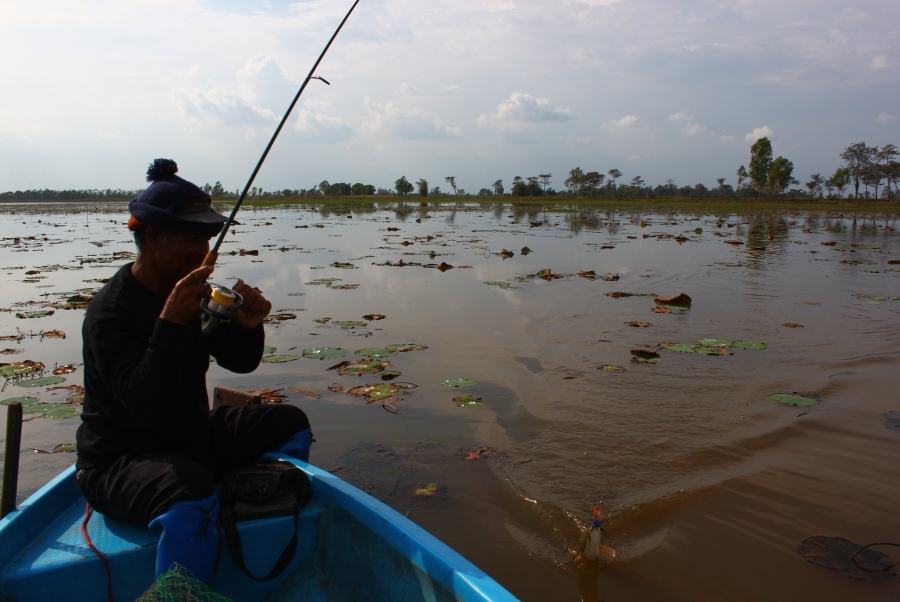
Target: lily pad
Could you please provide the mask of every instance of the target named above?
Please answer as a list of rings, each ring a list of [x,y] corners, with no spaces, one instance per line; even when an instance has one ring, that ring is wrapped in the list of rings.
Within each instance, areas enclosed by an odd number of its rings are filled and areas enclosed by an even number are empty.
[[[0,405],[8,405],[14,403],[20,403],[24,406],[32,405],[39,402],[38,398],[27,396],[21,396],[17,397],[10,398],[0,401]]]
[[[705,338],[696,340],[698,344],[705,347],[728,347],[733,346],[734,342],[730,340],[714,338]]]
[[[341,262],[336,262],[332,264],[331,263],[331,267],[342,269],[359,269],[358,266],[351,263]]]
[[[293,296],[291,297],[298,296],[303,296],[307,293],[299,292],[294,292],[292,293],[288,293],[288,296]]]
[[[23,319],[32,318],[38,318],[50,316],[54,314],[54,310],[35,310],[33,311],[23,312],[15,314],[17,318]]]
[[[770,399],[787,405],[799,407],[809,407],[817,405],[822,401],[821,397],[814,393],[808,392],[779,392],[769,396]]]
[[[362,328],[366,327],[368,325],[366,322],[356,321],[335,321],[332,323],[336,324],[342,328],[346,329],[357,328],[357,327]]]
[[[657,351],[646,349],[631,349],[632,358],[632,362],[655,364],[662,360]]]
[[[61,376],[50,376],[41,378],[24,380],[20,381],[16,384],[21,387],[34,388],[52,385],[65,382],[65,378]]]
[[[397,351],[390,350],[386,349],[376,348],[366,348],[355,351],[355,354],[360,355],[366,357],[375,358],[392,357],[397,355]]]
[[[515,290],[519,288],[519,287],[514,286],[507,282],[503,281],[485,281],[484,284],[492,285],[505,290]]]
[[[297,360],[299,357],[295,355],[270,355],[262,358],[261,363],[284,363]]]
[[[729,347],[725,346],[705,346],[699,345],[694,348],[694,352],[704,355],[712,356],[714,355],[718,356],[725,355],[733,355]]]
[[[322,360],[327,359],[334,359],[346,356],[347,351],[341,348],[324,347],[320,348],[305,349],[302,353],[303,357]]]
[[[453,400],[458,406],[463,407],[476,407],[484,405],[482,397],[475,397],[471,395],[464,395],[453,398]]]
[[[24,360],[26,361],[7,364],[0,364],[0,376],[6,378],[10,378],[22,376],[42,371],[46,367],[42,363],[29,360]]]
[[[479,383],[474,379],[456,378],[452,379],[447,379],[441,382],[446,386],[462,388],[475,386]]]
[[[329,370],[336,369],[342,375],[355,375],[360,376],[364,374],[374,374],[385,370],[391,365],[390,361],[385,360],[383,361],[375,359],[362,359],[364,360],[347,361],[341,362],[329,368]]]
[[[368,384],[355,387],[347,391],[348,396],[366,397],[366,403],[384,402],[385,400],[390,399],[399,395],[403,392],[402,388],[394,384],[386,383],[377,383],[375,384]]]
[[[416,350],[424,350],[429,348],[425,345],[415,344],[407,343],[409,344],[393,344],[385,346],[385,349],[390,351],[405,352]]]
[[[742,340],[740,341],[735,341],[732,345],[732,347],[740,349],[751,350],[762,350],[767,348],[767,343],[760,341],[756,341]]]
[[[670,351],[682,353],[693,353],[695,350],[695,346],[687,344],[675,343],[668,342],[660,343],[660,347]]]
[[[263,355],[273,355],[276,350],[276,348],[272,346],[266,345],[265,345],[263,349]]]
[[[289,320],[297,318],[296,314],[288,313],[280,313],[276,314],[272,314],[268,315],[263,319],[263,323],[270,324],[277,324],[282,321]]]
[[[615,373],[621,373],[627,371],[623,367],[615,365],[610,365],[602,365],[598,367],[598,369],[606,372]]]
[[[58,419],[68,418],[76,416],[75,408],[71,405],[66,403],[39,403],[27,406],[23,408],[23,414],[42,414],[45,418]]]

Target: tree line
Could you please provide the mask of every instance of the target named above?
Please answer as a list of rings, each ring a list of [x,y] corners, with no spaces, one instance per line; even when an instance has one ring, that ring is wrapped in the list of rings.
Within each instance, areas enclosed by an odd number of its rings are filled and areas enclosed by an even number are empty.
[[[742,164],[736,172],[736,187],[726,183],[726,178],[718,178],[716,187],[709,188],[702,183],[678,186],[672,178],[655,186],[648,185],[639,174],[622,184],[618,181],[625,176],[617,167],[602,173],[596,170],[584,171],[580,166],[570,170],[560,191],[551,186],[553,175],[548,173],[525,177],[515,176],[508,191],[500,178],[472,195],[457,185],[456,175],[443,178],[450,190],[445,191],[422,178],[413,183],[404,175],[396,180],[392,189],[377,187],[371,184],[323,181],[307,189],[264,190],[255,186],[248,191],[248,198],[315,198],[353,196],[408,196],[414,193],[421,197],[489,197],[496,196],[529,197],[553,196],[607,198],[656,198],[660,197],[715,198],[845,198],[845,190],[852,184],[852,198],[891,198],[900,192],[900,153],[894,143],[879,147],[860,142],[848,145],[839,155],[842,163],[829,178],[817,173],[811,174],[803,190],[794,175],[794,163],[782,156],[774,157],[771,140],[763,136],[751,146],[748,168]],[[107,189],[69,190],[40,189],[0,193],[0,201],[103,200],[129,199],[138,196],[142,190]],[[227,191],[218,180],[214,185],[206,183],[202,188],[215,199],[238,199],[241,190]]]

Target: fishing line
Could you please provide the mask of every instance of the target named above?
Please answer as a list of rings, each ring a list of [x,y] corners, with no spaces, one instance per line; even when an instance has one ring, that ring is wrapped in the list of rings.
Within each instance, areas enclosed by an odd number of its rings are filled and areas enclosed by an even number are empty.
[[[878,569],[868,569],[860,565],[856,559],[856,556],[868,548],[875,546],[889,546],[900,547],[900,544],[888,542],[876,542],[878,543],[873,543],[860,547],[857,551],[852,554],[850,558],[857,567],[862,570],[868,572],[887,572],[900,564],[900,561],[894,563],[886,567]]]

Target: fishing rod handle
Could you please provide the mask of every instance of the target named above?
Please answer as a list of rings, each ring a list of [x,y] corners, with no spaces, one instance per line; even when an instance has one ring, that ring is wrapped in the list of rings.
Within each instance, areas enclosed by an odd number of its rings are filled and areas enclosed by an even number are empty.
[[[0,490],[0,520],[15,509],[16,505],[17,486],[22,425],[23,407],[20,402],[14,402],[9,404],[7,412],[7,423],[5,453],[3,465],[3,471],[2,490]]]

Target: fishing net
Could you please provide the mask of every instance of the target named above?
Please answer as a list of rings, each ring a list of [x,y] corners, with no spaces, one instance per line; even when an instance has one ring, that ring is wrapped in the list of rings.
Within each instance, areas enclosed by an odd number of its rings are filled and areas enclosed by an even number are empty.
[[[210,587],[195,577],[187,568],[175,563],[169,570],[161,575],[146,592],[137,598],[135,602],[234,602],[229,598],[217,593]]]

